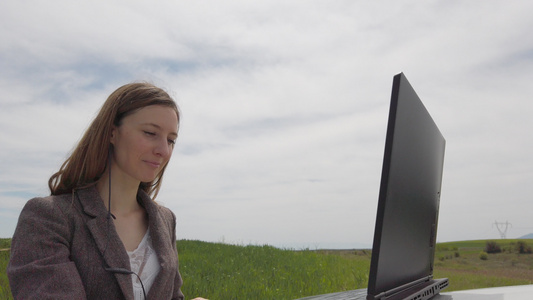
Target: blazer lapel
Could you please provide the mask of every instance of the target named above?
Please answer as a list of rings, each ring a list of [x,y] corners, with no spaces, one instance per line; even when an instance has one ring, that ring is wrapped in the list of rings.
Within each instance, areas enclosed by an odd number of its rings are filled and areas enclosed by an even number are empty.
[[[108,219],[108,213],[102,200],[95,186],[89,188],[76,191],[83,210],[89,217],[86,223],[87,227],[91,234],[97,246],[107,265],[106,267],[131,270],[129,259],[127,252],[115,229],[112,219]],[[113,273],[126,299],[133,299],[133,288],[131,275],[127,275],[118,273]]]
[[[156,252],[161,268],[158,275],[156,277],[148,294],[148,299],[159,299],[159,294],[163,287],[167,285],[166,281],[175,277],[170,273],[176,271],[172,266],[177,265],[177,254],[171,245],[172,239],[172,230],[169,230],[169,226],[160,214],[159,207],[146,193],[141,190],[139,190],[138,196],[148,215],[150,232],[152,242],[152,246]]]

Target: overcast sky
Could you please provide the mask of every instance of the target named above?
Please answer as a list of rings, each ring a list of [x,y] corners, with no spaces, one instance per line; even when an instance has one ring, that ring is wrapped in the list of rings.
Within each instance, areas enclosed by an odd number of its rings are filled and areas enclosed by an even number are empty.
[[[178,217],[178,238],[244,244],[264,244],[294,248],[369,247],[372,243],[393,75],[404,72],[447,140],[438,237],[439,242],[463,240],[500,238],[495,222],[510,222],[506,237],[515,238],[533,232],[533,119],[533,34],[533,1],[174,1],[0,1],[0,237],[12,237],[22,205],[32,197],[48,195],[47,181],[65,159],[109,94],[119,86],[134,81],[149,81],[171,92],[183,114],[179,137],[158,201],[172,209]]]

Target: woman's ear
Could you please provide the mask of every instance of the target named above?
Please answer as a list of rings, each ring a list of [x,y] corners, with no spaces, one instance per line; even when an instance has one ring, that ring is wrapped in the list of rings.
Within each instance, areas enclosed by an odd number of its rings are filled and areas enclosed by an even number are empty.
[[[116,126],[113,126],[111,132],[110,138],[110,142],[113,146],[115,142],[115,140],[117,130]]]

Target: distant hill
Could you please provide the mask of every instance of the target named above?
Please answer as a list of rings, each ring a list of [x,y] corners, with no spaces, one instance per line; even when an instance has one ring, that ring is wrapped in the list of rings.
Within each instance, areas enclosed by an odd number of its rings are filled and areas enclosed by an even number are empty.
[[[525,235],[519,238],[520,239],[533,239],[533,233],[532,233]]]

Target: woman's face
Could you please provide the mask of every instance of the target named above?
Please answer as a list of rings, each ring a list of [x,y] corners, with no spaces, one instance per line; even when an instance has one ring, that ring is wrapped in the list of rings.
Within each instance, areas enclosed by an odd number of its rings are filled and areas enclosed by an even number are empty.
[[[177,136],[177,131],[178,121],[176,112],[171,108],[158,105],[152,105],[143,108],[123,118],[120,126],[113,128],[111,142],[114,147],[114,158],[112,170],[114,175],[122,176],[124,180],[132,180],[143,182],[149,182],[154,180],[157,175],[168,162],[171,156]]]

